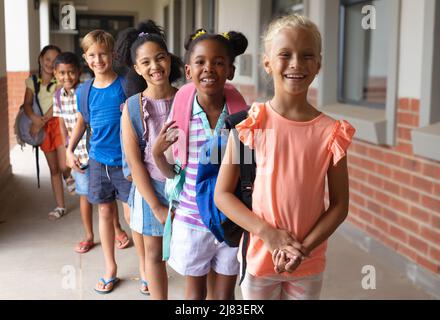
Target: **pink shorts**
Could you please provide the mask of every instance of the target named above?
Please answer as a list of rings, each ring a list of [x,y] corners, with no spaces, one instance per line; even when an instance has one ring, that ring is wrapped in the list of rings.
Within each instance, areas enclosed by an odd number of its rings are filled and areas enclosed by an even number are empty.
[[[304,277],[289,277],[278,275],[263,277],[256,277],[248,273],[247,272],[241,286],[242,294],[244,300],[318,300],[321,292],[323,278],[323,274]]]

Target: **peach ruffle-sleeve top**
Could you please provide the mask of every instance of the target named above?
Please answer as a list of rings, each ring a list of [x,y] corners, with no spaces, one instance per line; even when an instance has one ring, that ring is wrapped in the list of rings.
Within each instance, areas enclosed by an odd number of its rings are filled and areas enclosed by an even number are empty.
[[[322,113],[311,121],[303,122],[297,122],[285,118],[273,110],[269,104],[255,103],[250,109],[248,118],[236,126],[241,141],[246,145],[255,150],[257,167],[253,193],[253,212],[276,228],[287,230],[302,242],[315,225],[325,210],[324,202],[326,173],[330,165],[336,165],[340,159],[344,157],[356,130],[347,121],[337,121]],[[264,244],[262,240],[255,235],[251,234],[247,255],[247,271],[254,276],[269,276],[275,274],[271,254]],[[318,274],[324,271],[327,242],[325,241],[312,251],[310,257],[303,261],[293,273],[283,275],[299,277]]]

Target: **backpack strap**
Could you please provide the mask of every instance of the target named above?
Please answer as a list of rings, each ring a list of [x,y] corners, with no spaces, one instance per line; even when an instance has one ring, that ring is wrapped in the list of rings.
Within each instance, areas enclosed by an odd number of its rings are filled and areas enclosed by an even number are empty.
[[[89,106],[88,101],[90,92],[94,79],[93,77],[85,82],[81,85],[79,107],[80,105],[80,112],[85,122],[86,128],[86,148],[89,153],[90,148],[91,130],[90,123],[90,119]]]
[[[79,102],[81,114],[84,120],[88,125],[90,121],[89,106],[88,101],[90,92],[94,79],[93,77],[82,84],[80,94],[80,100]]]
[[[144,149],[146,145],[146,140],[142,137],[145,130],[145,126],[143,116],[144,116],[142,102],[142,92],[134,95],[127,99],[127,110],[133,127],[135,131],[137,136],[140,149],[142,154]]]
[[[192,113],[192,104],[194,100],[196,92],[196,88],[194,83],[190,82],[181,87],[177,92],[174,98],[171,118],[175,121],[178,127],[179,131],[179,138],[173,146],[173,152],[174,158],[179,160],[181,164],[182,169],[186,167],[187,163],[189,143],[189,131],[190,121]]]
[[[40,84],[38,80],[38,78],[34,73],[31,77],[33,82],[34,88],[34,94],[35,100],[40,112],[41,117],[42,116],[44,115],[40,104],[38,96],[40,89]]]
[[[233,114],[226,118],[225,122],[226,128],[233,131],[233,135],[236,145],[240,145],[240,188],[239,188],[241,199],[248,209],[252,210],[252,198],[253,184],[255,179],[256,171],[255,154],[253,150],[243,144],[239,139],[237,131],[234,130],[236,125],[246,119],[248,115],[248,111],[240,111],[240,112]],[[243,229],[243,238],[241,254],[242,257],[241,272],[239,283],[240,286],[244,279],[246,271],[247,263],[246,256],[249,243],[249,232]],[[250,153],[252,159],[248,159]]]
[[[192,107],[196,92],[196,88],[194,83],[190,82],[181,87],[176,94],[174,100],[172,111],[172,117],[179,129],[179,139],[173,146],[173,152],[174,158],[179,160],[182,165],[182,170],[186,167],[188,158],[189,144],[189,133],[190,121],[192,113]],[[247,109],[246,102],[242,96],[232,84],[226,83],[224,87],[224,92],[229,114],[233,114]]]
[[[34,88],[34,95],[36,104],[38,107],[41,116],[43,116],[44,115],[40,104],[38,96],[40,89],[40,84],[38,80],[38,78],[34,73],[31,77],[33,82]],[[35,154],[36,167],[37,175],[37,187],[40,188],[40,176],[39,155],[39,146],[34,146]]]
[[[55,91],[55,98],[60,109],[61,109],[61,92],[62,88],[59,88],[59,89]]]

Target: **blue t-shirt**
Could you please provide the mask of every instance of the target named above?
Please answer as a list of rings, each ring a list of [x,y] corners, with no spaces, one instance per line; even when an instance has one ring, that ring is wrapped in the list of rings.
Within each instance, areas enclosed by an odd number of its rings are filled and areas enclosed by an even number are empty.
[[[120,119],[122,114],[120,106],[126,99],[122,85],[122,79],[119,75],[115,81],[105,88],[97,88],[92,85],[88,99],[90,120],[90,125],[92,132],[90,143],[89,157],[103,164],[113,166],[122,166],[122,158],[120,136]],[[76,92],[77,96],[77,101],[80,101],[82,86],[80,86]],[[79,102],[78,109],[81,113]]]

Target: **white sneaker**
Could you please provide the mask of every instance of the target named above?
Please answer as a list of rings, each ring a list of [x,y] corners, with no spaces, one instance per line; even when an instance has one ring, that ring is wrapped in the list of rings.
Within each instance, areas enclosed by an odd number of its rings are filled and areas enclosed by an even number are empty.
[[[70,175],[67,179],[64,179],[66,186],[67,189],[70,194],[73,195],[75,194],[75,182],[74,178]]]
[[[67,214],[66,208],[57,207],[51,211],[48,215],[49,216],[49,220],[56,220],[60,218],[65,215]]]

